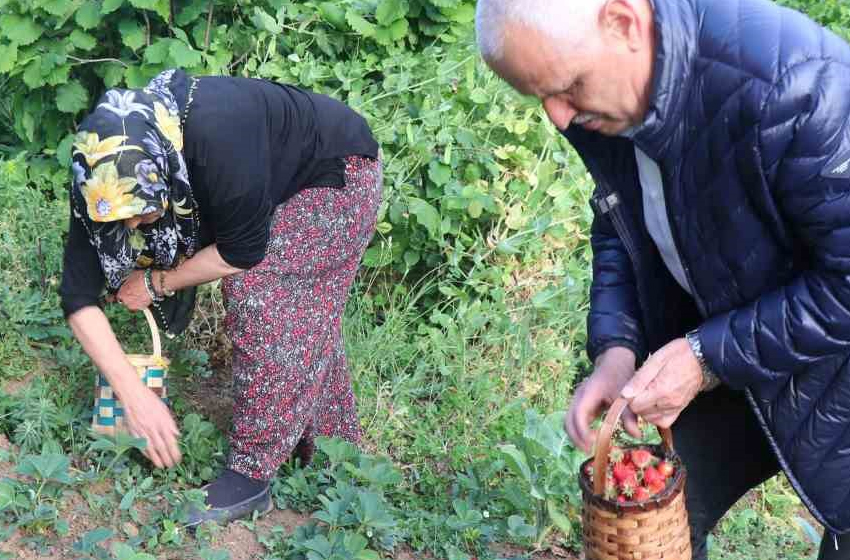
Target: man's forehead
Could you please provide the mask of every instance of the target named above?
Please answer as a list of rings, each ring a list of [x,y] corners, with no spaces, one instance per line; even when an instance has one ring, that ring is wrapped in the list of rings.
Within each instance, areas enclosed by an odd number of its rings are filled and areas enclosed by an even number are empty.
[[[491,63],[491,67],[518,91],[523,94],[541,96],[556,93],[565,89],[576,79],[577,71],[574,56],[568,56],[539,33],[521,24],[514,24],[506,30],[503,55],[501,60]]]

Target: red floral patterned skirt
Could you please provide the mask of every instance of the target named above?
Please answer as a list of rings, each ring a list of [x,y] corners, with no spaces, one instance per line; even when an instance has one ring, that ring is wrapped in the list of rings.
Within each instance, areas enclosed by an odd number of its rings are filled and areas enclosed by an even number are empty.
[[[347,297],[363,254],[373,234],[382,190],[381,162],[369,158],[348,157],[346,163],[344,188],[315,187],[304,189],[275,210],[266,258],[257,266],[225,279],[222,284],[226,309],[225,329],[233,344],[234,412],[227,467],[255,479],[268,480],[294,452],[307,462],[312,456],[315,435],[338,436],[357,443],[361,434],[341,333],[341,321]]]

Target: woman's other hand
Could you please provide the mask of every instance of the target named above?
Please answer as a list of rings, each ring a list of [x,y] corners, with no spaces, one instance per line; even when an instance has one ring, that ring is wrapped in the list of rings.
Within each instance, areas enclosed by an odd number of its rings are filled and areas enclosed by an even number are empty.
[[[130,274],[122,285],[117,294],[117,300],[124,305],[131,311],[138,311],[146,308],[150,306],[152,302],[151,297],[145,285],[144,274],[144,270],[135,270]]]
[[[159,468],[173,467],[181,461],[181,455],[178,444],[179,431],[168,408],[154,392],[146,387],[141,391],[137,392],[127,399],[122,399],[125,409],[125,416],[130,434],[147,440],[147,447],[144,451],[145,455]]]

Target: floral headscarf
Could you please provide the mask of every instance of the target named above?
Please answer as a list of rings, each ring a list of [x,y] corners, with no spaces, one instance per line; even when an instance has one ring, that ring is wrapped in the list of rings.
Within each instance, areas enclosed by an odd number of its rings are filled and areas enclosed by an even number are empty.
[[[183,154],[183,139],[178,105],[168,85],[175,79],[187,79],[183,71],[169,70],[160,74],[141,90],[109,89],[100,99],[95,109],[79,126],[73,147],[71,202],[74,216],[82,221],[97,252],[109,292],[116,293],[132,271],[141,268],[171,269],[196,252],[199,222]],[[195,289],[191,288],[155,306],[158,322],[170,335],[185,329],[193,305]],[[151,224],[132,229],[125,226],[122,219],[161,211],[163,216]]]

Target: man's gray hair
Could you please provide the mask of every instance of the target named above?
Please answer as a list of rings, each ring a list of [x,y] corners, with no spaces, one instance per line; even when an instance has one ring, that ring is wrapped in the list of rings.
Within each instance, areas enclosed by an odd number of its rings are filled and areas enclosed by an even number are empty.
[[[490,61],[499,61],[504,54],[505,31],[509,23],[520,23],[536,29],[551,38],[577,45],[595,28],[598,14],[606,0],[478,0],[476,11],[476,35],[479,48],[484,59]]]

